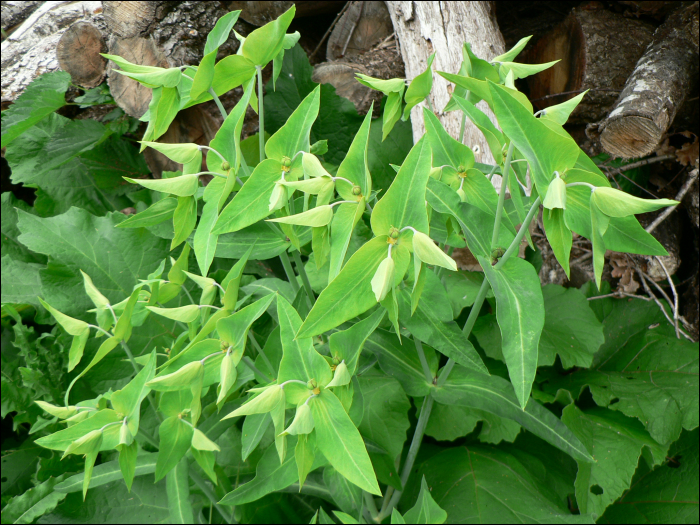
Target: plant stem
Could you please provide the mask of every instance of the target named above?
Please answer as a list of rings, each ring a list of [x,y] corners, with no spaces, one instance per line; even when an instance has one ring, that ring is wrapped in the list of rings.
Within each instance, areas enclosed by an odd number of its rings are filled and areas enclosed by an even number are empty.
[[[233,513],[226,510],[216,502],[218,501],[214,493],[207,485],[204,479],[200,477],[196,471],[190,469],[189,474],[190,477],[207,498],[214,506],[224,519],[226,523],[235,523],[233,520]]]
[[[227,115],[226,111],[219,98],[216,94],[212,87],[210,87],[208,91],[210,95],[211,95],[219,110],[224,121],[226,120],[228,115]]]
[[[150,445],[157,449],[159,449],[159,445],[152,436],[151,436],[141,429],[139,429],[137,435],[141,435]]]
[[[264,125],[264,114],[263,95],[262,74],[262,70],[260,66],[256,66],[258,81],[258,105],[259,127],[259,151],[260,163],[265,159],[265,148]]]
[[[429,384],[432,384],[433,378],[429,368],[422,344],[422,342],[416,338],[414,334],[413,339],[424,373]]]
[[[301,259],[299,251],[294,251],[293,254],[294,261],[298,272],[300,274],[302,281],[307,297],[309,303],[309,307],[312,307],[315,302],[315,297],[307,274]]]
[[[280,254],[280,258],[286,274],[287,278],[291,285],[294,293],[296,295],[300,288],[290,261],[289,256],[286,250]]]
[[[125,341],[121,340],[120,344],[125,352],[133,367],[136,374],[138,374],[139,370],[134,359],[133,355]],[[154,412],[157,421],[162,422],[162,420],[157,410],[155,402],[153,398],[152,393],[149,392],[146,397],[148,400],[150,405]]]
[[[539,210],[539,207],[541,200],[539,196],[532,205],[518,232],[508,248],[497,264],[493,268],[498,271],[507,261],[512,255],[515,252],[519,249],[522,239],[527,231],[534,216]]]
[[[491,285],[484,275],[484,279],[478,292],[467,320],[463,328],[463,332],[467,337],[469,336],[477,318],[486,295]]]
[[[274,368],[266,355],[255,338],[252,332],[248,331],[248,337],[258,353],[263,359],[270,370],[274,370]]]
[[[459,139],[460,144],[464,143],[463,142],[465,132],[466,124],[466,113],[462,112],[462,116]]]
[[[371,494],[363,490],[363,494],[366,507],[373,521],[377,518],[378,512],[375,501]]]
[[[491,249],[494,249],[497,245],[499,235],[502,216],[504,208],[505,195],[512,156],[514,149],[514,144],[511,140],[507,153],[507,155],[502,175],[501,189],[500,190],[496,213],[495,221],[491,244]]]
[[[421,443],[432,409],[435,400],[428,394],[424,399],[420,412],[417,424],[405,463],[400,477],[401,485],[404,488],[412,469],[420,447]],[[388,504],[376,518],[375,521],[379,523],[388,516],[399,501],[403,491],[396,490],[393,494]]]
[[[273,382],[273,378],[271,378],[266,374],[258,369],[250,358],[245,355],[242,359],[243,363],[251,369],[254,373],[259,375],[265,379],[269,383]]]

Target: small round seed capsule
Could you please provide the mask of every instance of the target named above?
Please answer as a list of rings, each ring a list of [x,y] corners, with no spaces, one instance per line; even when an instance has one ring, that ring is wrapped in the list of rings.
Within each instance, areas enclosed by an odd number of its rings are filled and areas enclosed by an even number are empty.
[[[290,158],[285,156],[284,158],[283,156],[282,163],[281,161],[283,167],[288,168],[289,168],[291,164],[291,160]]]
[[[400,233],[398,229],[396,228],[391,228],[389,235],[392,239],[396,239],[398,238]]]
[[[226,171],[230,170],[231,167],[228,161],[224,161],[222,164],[222,170]]]
[[[361,190],[362,191],[360,187],[356,185],[354,185],[352,189],[352,191],[353,195],[357,196],[361,194]]]

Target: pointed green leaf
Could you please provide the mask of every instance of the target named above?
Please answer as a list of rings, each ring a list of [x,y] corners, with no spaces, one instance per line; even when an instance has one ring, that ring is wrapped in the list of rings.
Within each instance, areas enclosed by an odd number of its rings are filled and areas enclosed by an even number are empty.
[[[316,227],[325,226],[329,224],[333,218],[333,208],[329,205],[322,205],[298,214],[272,219],[268,219],[268,222],[275,222],[287,224]]]
[[[423,113],[425,124],[427,137],[432,153],[432,165],[435,167],[452,166],[455,170],[463,172],[474,166],[474,153],[470,148],[451,137],[445,130],[442,124],[432,111],[423,107]]]
[[[244,462],[258,446],[271,422],[269,414],[266,413],[262,414],[254,414],[246,416],[243,424],[242,435],[242,459]]]
[[[329,345],[332,357],[336,357],[346,362],[350,374],[354,375],[357,368],[357,363],[364,344],[367,339],[376,329],[384,317],[385,311],[381,309],[377,309],[374,313],[361,321],[354,324],[348,329],[331,334],[329,341]]]
[[[42,304],[63,328],[68,334],[76,336],[82,336],[87,329],[89,331],[88,323],[68,316],[60,312],[52,307],[42,299],[40,297],[39,300]]]
[[[191,196],[195,194],[199,185],[199,180],[198,175],[194,174],[184,175],[176,177],[164,179],[133,179],[125,177],[125,179],[132,183],[137,184],[149,189],[175,195],[181,197]]]
[[[518,55],[524,48],[532,37],[532,34],[519,40],[510,50],[503,54],[495,57],[490,62],[506,62],[511,61],[518,56]]]
[[[523,410],[513,391],[512,385],[506,380],[497,376],[489,376],[457,366],[444,385],[433,389],[432,394],[438,403],[467,406],[495,414],[500,417],[513,420],[531,432],[565,452],[577,460],[592,462],[592,458],[583,444],[556,416],[532,398]]]
[[[340,204],[330,224],[330,258],[329,283],[340,273],[342,265],[345,259],[354,228],[361,218],[364,211],[364,199],[357,204],[347,203]]]
[[[305,97],[280,129],[268,139],[265,145],[265,153],[268,158],[280,161],[286,156],[291,159],[300,151],[309,152],[310,146],[309,136],[311,128],[318,114],[320,101],[320,86],[318,86]]]
[[[663,207],[680,204],[676,201],[667,199],[641,199],[610,187],[601,187],[592,192],[592,199],[600,210],[606,215],[610,217],[625,217],[631,215],[645,213],[658,210]]]
[[[469,118],[473,123],[483,134],[488,144],[492,154],[497,164],[502,164],[503,160],[503,147],[505,140],[501,131],[497,129],[489,117],[469,101],[455,94],[452,97],[456,104]]]
[[[372,230],[376,236],[387,235],[392,227],[400,229],[406,226],[410,226],[417,230],[427,234],[429,230],[428,218],[425,204],[426,198],[426,186],[428,182],[431,165],[431,151],[428,141],[423,136],[412,148],[392,184],[384,196],[374,207],[371,219]]]
[[[320,395],[311,399],[310,403],[316,427],[317,441],[317,446],[335,469],[350,481],[368,492],[381,496],[372,465],[359,433],[336,396],[328,390],[322,390]]]
[[[194,523],[194,518],[189,491],[189,467],[187,459],[182,458],[166,476],[166,490],[171,523],[176,524],[181,524]]]
[[[175,467],[182,459],[185,455],[191,444],[194,431],[193,427],[176,416],[166,418],[159,428],[160,443],[155,472],[155,479],[160,480]]]
[[[421,481],[421,489],[415,506],[406,512],[403,518],[410,523],[419,524],[441,524],[445,522],[447,518],[447,514],[435,501],[430,494],[430,490],[424,476]]]
[[[177,199],[173,198],[166,198],[158,201],[145,210],[129,217],[124,221],[115,226],[118,228],[135,228],[153,226],[171,218],[178,203]]]
[[[406,90],[404,97],[406,104],[403,115],[403,121],[407,120],[412,108],[424,100],[429,94],[432,88],[432,84],[433,80],[431,67],[435,56],[435,52],[428,57],[426,70],[415,77]]]
[[[562,103],[548,107],[540,112],[540,118],[551,120],[562,126],[566,123],[570,115],[577,107],[589,90],[586,91]]]
[[[174,232],[174,236],[171,242],[170,250],[172,250],[188,238],[191,233],[194,229],[197,221],[197,203],[195,197],[178,197],[178,205],[174,212],[173,218]]]
[[[275,58],[283,47],[286,31],[291,23],[295,13],[295,6],[293,6],[274,20],[247,35],[241,47],[241,54],[255,65],[263,67],[269,62]]]
[[[298,436],[298,440],[295,449],[295,458],[297,466],[299,484],[302,488],[308,474],[311,470],[313,466],[315,458],[315,451],[316,447],[315,442],[315,434],[303,434]]]
[[[527,77],[536,74],[549,68],[561,60],[557,60],[551,62],[540,64],[522,64],[513,62],[503,61],[500,62],[500,75],[505,78],[506,74],[513,73],[514,80]]]
[[[186,323],[189,323],[193,321],[199,316],[200,310],[199,305],[187,305],[182,307],[172,308],[166,308],[147,306],[146,308],[154,313],[170,319]]]
[[[514,389],[521,406],[525,408],[528,402],[537,367],[539,342],[544,322],[544,308],[539,278],[533,266],[522,259],[511,257],[501,269],[494,269],[487,258],[477,257],[494,291],[497,305],[497,316],[503,340],[503,353]]]
[[[336,190],[341,197],[345,200],[354,201],[359,201],[363,195],[366,199],[371,195],[372,183],[367,160],[372,108],[371,106],[360,127],[354,137],[347,154],[338,168],[336,176],[349,180],[352,184],[360,187],[361,191],[360,195],[353,194],[353,186],[342,180],[336,180]]]

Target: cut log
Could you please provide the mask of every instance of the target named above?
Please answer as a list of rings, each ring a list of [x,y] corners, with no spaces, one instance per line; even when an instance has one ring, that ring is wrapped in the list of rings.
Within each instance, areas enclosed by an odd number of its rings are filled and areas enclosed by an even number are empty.
[[[601,143],[605,151],[615,157],[630,158],[645,156],[654,151],[691,91],[692,83],[696,80],[698,72],[698,2],[674,12],[654,33],[653,41],[639,61],[609,115],[599,126]]]
[[[2,43],[2,103],[6,104],[15,100],[35,77],[41,74],[58,70],[59,64],[55,51],[61,36],[74,22],[81,20],[88,22],[101,30],[104,26],[101,1],[83,1],[81,2],[45,2],[35,10]]]
[[[378,44],[393,33],[392,21],[385,3],[381,1],[353,1],[338,21],[332,31],[327,44],[326,58],[330,61],[342,59],[348,60],[352,57],[365,53]]]
[[[426,69],[428,56],[436,52],[433,69],[455,73],[459,71],[462,60],[462,43],[471,42],[473,51],[479,56],[487,60],[505,52],[504,40],[492,15],[490,2],[460,2],[456,1],[432,2],[386,1],[398,39],[408,79],[412,79]],[[480,131],[468,121],[463,142],[471,147],[478,146],[479,151],[476,155],[477,162],[494,163],[488,145]],[[430,100],[434,108],[443,109],[449,100],[453,86],[435,73]],[[437,114],[447,132],[454,137],[459,137],[461,115],[456,111]],[[414,141],[418,140],[425,132],[421,103],[412,109],[411,114]],[[495,122],[495,118],[483,100],[478,106]],[[500,186],[500,177],[494,175],[494,185]]]
[[[586,90],[590,90],[569,118],[569,123],[581,124],[599,121],[607,115],[640,57],[652,39],[654,29],[652,25],[625,17],[607,10],[593,10],[586,8],[575,8],[565,20],[521,55],[521,61],[535,64],[558,60],[562,60],[551,68],[527,78],[531,99],[537,110],[564,102]],[[552,96],[561,92],[563,96]]]
[[[111,73],[111,67],[108,77],[108,83],[112,96],[117,104],[121,108],[130,116],[139,118],[147,111],[153,91],[127,76],[116,73]],[[132,63],[146,66],[169,67],[169,64],[163,53],[155,44],[152,38],[144,38],[137,36],[129,38],[120,38],[113,36],[110,42],[110,54],[120,56]]]
[[[240,17],[247,22],[256,26],[261,26],[277,18],[286,11],[293,5],[296,5],[295,18],[327,13],[337,13],[343,6],[343,2],[332,1],[233,1],[227,4],[228,10],[242,10]]]
[[[104,78],[107,62],[100,54],[106,52],[107,48],[101,33],[95,26],[89,23],[80,21],[73,24],[63,35],[57,45],[56,53],[61,69],[69,73],[74,84],[87,88],[93,88],[99,85]]]

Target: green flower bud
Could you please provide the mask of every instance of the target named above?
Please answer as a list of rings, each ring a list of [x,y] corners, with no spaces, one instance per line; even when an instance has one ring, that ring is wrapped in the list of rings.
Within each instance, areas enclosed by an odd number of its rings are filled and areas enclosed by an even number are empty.
[[[557,208],[566,209],[566,183],[561,178],[557,176],[551,182],[549,186],[545,197],[543,203],[544,208],[551,209]]]
[[[145,385],[156,391],[175,391],[188,388],[204,374],[204,365],[198,360],[187,364],[175,372],[155,378]]]
[[[371,281],[371,286],[376,298],[378,302],[383,300],[393,285],[395,267],[395,263],[391,257],[387,257],[379,265]]]
[[[236,382],[237,376],[237,370],[232,356],[228,352],[223,358],[221,364],[221,372],[220,389],[216,404],[219,405],[227,398],[229,392]]]
[[[291,160],[290,158],[285,156],[284,158],[283,156],[281,163],[283,168],[289,168],[291,165]]]
[[[313,378],[307,382],[307,388],[310,390],[312,390],[318,387],[316,380]]]
[[[393,227],[392,227],[389,232],[389,237],[392,239],[398,239],[400,232],[397,228]]]
[[[325,388],[328,388],[347,385],[351,379],[351,375],[344,360],[336,368],[333,379]]]
[[[124,421],[121,426],[120,431],[120,436],[119,445],[123,445],[128,446],[133,442],[133,436],[130,430],[126,421]]]
[[[360,187],[356,185],[354,185],[352,189],[352,191],[353,195],[357,196],[361,195],[362,191]]]
[[[291,435],[308,434],[312,432],[314,428],[314,422],[310,407],[306,404],[304,404],[298,407],[293,421],[287,429],[281,435]]]
[[[276,183],[272,191],[269,201],[269,211],[271,212],[281,208],[284,206],[287,200],[287,193],[286,189],[282,184]]]
[[[462,188],[459,188],[456,192],[459,196],[462,202],[466,202],[466,194]]]
[[[229,162],[224,160],[221,166],[222,170],[226,171],[230,170],[231,167]]]
[[[463,165],[459,165],[457,169],[458,173],[462,174],[463,173],[465,172],[465,167]]]
[[[90,432],[73,442],[67,447],[63,455],[63,459],[69,454],[83,455],[98,452],[101,446],[103,438],[103,431],[98,429]]]
[[[427,264],[440,266],[449,269],[453,271],[457,271],[456,262],[435,244],[431,238],[423,233],[419,232],[415,232],[413,236],[413,245],[414,255],[421,261]]]

